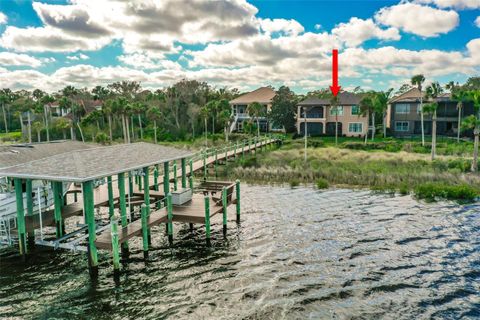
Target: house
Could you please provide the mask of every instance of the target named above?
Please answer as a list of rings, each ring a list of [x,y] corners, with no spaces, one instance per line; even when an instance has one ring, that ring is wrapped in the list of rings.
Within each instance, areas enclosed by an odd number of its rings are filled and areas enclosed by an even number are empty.
[[[303,135],[305,130],[305,124],[307,127],[307,134],[311,136],[318,135],[335,135],[335,123],[337,118],[338,134],[346,136],[364,136],[368,131],[368,117],[361,115],[359,104],[361,99],[361,95],[347,92],[342,92],[338,94],[338,104],[336,108],[331,105],[330,99],[326,98],[310,97],[299,103],[297,107],[297,116],[296,121],[297,133]]]
[[[389,101],[389,108],[387,118],[387,126],[391,129],[392,135],[397,137],[417,135],[421,135],[421,108],[420,101],[421,93],[417,88],[413,88],[408,91],[394,98]],[[458,115],[457,102],[451,99],[451,95],[447,92],[436,99],[438,104],[437,111],[437,135],[452,136],[456,136],[458,131]],[[432,116],[424,113],[424,133],[429,136],[432,132]],[[470,102],[465,102],[461,111],[461,117],[463,118],[473,114],[474,112],[473,104]],[[422,103],[429,103],[425,98]],[[464,135],[469,134],[465,131]]]
[[[54,103],[44,106],[48,109],[49,109],[53,117],[64,117],[71,113],[71,109],[69,108],[61,108],[58,102],[54,102]],[[84,110],[86,114],[88,114],[96,110],[101,111],[103,105],[103,101],[99,100],[93,100],[88,102],[85,106]]]
[[[242,132],[245,123],[252,120],[252,119],[247,112],[248,105],[254,102],[258,102],[264,106],[263,116],[259,118],[260,131],[267,131],[272,129],[267,120],[266,115],[271,109],[272,105],[272,100],[275,95],[275,91],[270,87],[261,87],[251,92],[243,94],[236,98],[230,101],[230,104],[232,109],[233,121],[230,128],[230,132],[237,131]]]

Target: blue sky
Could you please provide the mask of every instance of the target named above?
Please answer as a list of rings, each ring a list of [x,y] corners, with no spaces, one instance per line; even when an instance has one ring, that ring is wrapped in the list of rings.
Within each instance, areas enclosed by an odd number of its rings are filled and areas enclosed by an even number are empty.
[[[334,47],[340,50],[340,84],[348,89],[360,86],[366,89],[378,89],[397,88],[416,73],[423,73],[430,82],[436,80],[445,83],[451,80],[462,82],[469,77],[480,75],[480,0],[344,1],[207,1],[148,0],[131,2],[114,0],[29,1],[13,0],[0,0],[0,86],[15,89],[40,88],[49,91],[56,91],[69,84],[79,87],[91,87],[98,84],[103,85],[120,80],[138,80],[147,88],[165,87],[184,78],[206,81],[217,87],[228,86],[246,90],[265,85],[287,85],[300,93],[327,87],[330,81],[330,52]]]

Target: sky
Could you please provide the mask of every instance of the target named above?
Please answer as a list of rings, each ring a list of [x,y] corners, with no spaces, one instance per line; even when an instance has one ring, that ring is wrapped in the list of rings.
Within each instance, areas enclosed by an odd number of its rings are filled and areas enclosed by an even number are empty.
[[[0,88],[10,88],[14,90],[39,88],[48,92],[56,92],[67,85],[90,88],[122,80],[139,81],[145,89],[165,88],[183,79],[205,81],[215,87],[237,88],[244,92],[267,84],[276,87],[286,85],[298,93],[327,88],[331,83],[331,49],[339,49],[339,83],[345,89],[350,90],[358,86],[366,90],[396,89],[416,74],[424,74],[428,82],[437,81],[443,84],[452,81],[463,83],[468,77],[480,76],[480,0],[407,0],[398,1],[368,0],[304,1],[250,0],[213,1],[207,0],[55,0],[46,1],[0,0]]]

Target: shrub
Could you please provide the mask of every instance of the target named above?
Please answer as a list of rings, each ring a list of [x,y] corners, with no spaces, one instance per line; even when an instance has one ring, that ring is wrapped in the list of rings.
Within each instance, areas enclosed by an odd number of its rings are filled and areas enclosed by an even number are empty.
[[[322,178],[318,178],[320,179],[317,179],[316,183],[316,187],[319,189],[327,189],[329,186],[329,184],[327,180]]]
[[[290,187],[294,188],[292,187],[295,187],[299,186],[300,183],[298,179],[293,178],[289,181]]]
[[[95,137],[95,142],[98,143],[105,145],[106,144],[109,142],[109,136],[103,132],[99,132]]]
[[[453,185],[449,185],[438,183],[424,183],[416,187],[414,191],[416,197],[420,199],[425,199],[429,201],[433,201],[437,199],[458,200],[472,202],[470,201],[474,201],[479,194],[479,190],[469,185],[465,184]]]

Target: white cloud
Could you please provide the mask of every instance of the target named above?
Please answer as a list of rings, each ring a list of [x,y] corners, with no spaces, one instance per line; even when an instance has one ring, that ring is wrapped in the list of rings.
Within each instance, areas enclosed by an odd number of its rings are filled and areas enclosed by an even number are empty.
[[[480,1],[476,0],[418,0],[415,2],[421,3],[434,4],[437,6],[441,8],[446,8],[467,9],[476,9],[480,8]]]
[[[260,26],[262,30],[269,34],[279,32],[288,35],[297,35],[304,32],[304,27],[297,21],[293,19],[289,20],[285,19],[259,19]]]
[[[476,26],[480,28],[480,16],[478,16],[475,21]]]
[[[0,65],[7,66],[29,66],[34,68],[38,67],[42,65],[42,61],[34,57],[24,54],[20,54],[8,52],[0,52]]]
[[[66,57],[68,60],[77,61],[81,60],[85,60],[89,59],[89,56],[88,56],[84,54],[80,53],[79,55],[68,56]]]
[[[425,37],[433,37],[443,33],[447,33],[456,27],[459,23],[459,16],[454,10],[443,10],[411,3],[402,3],[400,4],[383,8],[375,14],[375,19],[382,24],[398,28],[404,31]]]
[[[138,69],[165,69],[181,71],[182,67],[176,62],[169,60],[164,60],[153,58],[149,56],[144,54],[134,53],[135,54],[123,55],[119,56],[118,60],[126,64]]]
[[[316,29],[314,30],[319,30],[323,27],[322,26],[321,24],[315,24],[314,28]]]
[[[95,39],[81,38],[77,38],[61,32],[51,27],[42,27],[36,28],[32,27],[26,28],[19,28],[11,26],[8,26],[0,39],[0,46],[5,48],[23,52],[31,51],[32,52],[42,52],[46,51],[55,52],[72,52],[80,50],[98,50],[110,42],[110,39],[106,38]]]
[[[365,20],[354,17],[352,17],[348,23],[340,23],[332,30],[332,34],[338,36],[340,40],[344,41],[348,46],[357,46],[361,44],[365,41],[370,39],[375,38],[383,40],[398,40],[401,38],[398,29],[394,28],[382,29],[376,25],[372,19]]]
[[[7,16],[4,13],[0,12],[0,25],[2,24],[6,24],[8,20]]]

